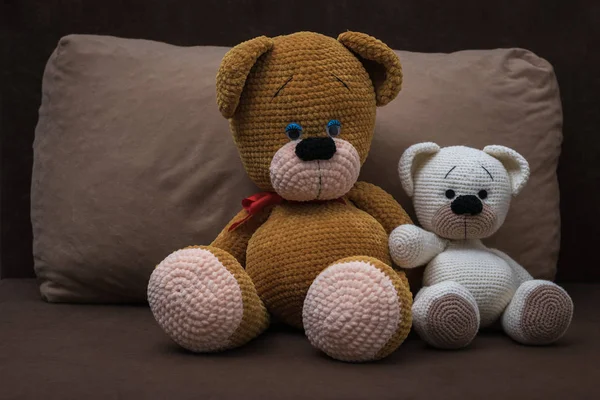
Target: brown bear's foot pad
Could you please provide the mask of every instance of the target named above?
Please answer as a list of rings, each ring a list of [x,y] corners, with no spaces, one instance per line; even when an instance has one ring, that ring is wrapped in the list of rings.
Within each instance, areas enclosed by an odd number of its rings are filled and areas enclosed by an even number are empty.
[[[475,337],[479,329],[480,317],[477,305],[474,298],[465,287],[455,282],[450,281],[423,288],[416,296],[412,311],[415,329],[421,338],[432,346],[445,349],[457,349],[467,346]]]
[[[155,318],[164,331],[179,345],[193,352],[213,352],[239,346],[247,342],[262,332],[268,325],[269,320],[268,315],[250,279],[234,257],[222,250],[212,247],[190,247],[173,253],[160,263],[152,273],[148,287],[148,300]]]
[[[517,290],[511,302],[505,311],[502,318],[502,324],[505,331],[512,339],[523,344],[536,345],[543,345],[553,343],[564,335],[571,323],[573,312],[573,302],[565,290],[552,282],[541,280],[532,280],[523,283]]]
[[[385,357],[395,350],[407,336],[411,326],[411,315],[410,311],[412,300],[410,292],[396,272],[389,266],[380,261],[370,257],[351,257],[339,261],[322,271],[309,288],[303,307],[303,323],[307,337],[313,345],[333,358],[344,361],[359,362],[375,360]]]

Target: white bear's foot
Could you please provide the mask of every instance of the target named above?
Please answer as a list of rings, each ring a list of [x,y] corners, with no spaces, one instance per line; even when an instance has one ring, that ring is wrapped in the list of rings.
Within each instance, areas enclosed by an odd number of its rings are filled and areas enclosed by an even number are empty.
[[[480,316],[474,296],[463,286],[451,280],[421,289],[417,295],[412,309],[413,313],[414,328],[422,339],[430,345],[438,348],[455,349],[467,346],[474,338],[479,330]]]
[[[306,334],[312,344],[333,358],[344,361],[361,362],[379,359],[388,355],[398,348],[408,334],[411,324],[411,311],[412,297],[406,282],[400,275],[389,266],[379,260],[369,257],[351,257],[339,261],[322,271],[309,288],[303,307],[303,323]]]
[[[262,332],[268,325],[269,320],[267,312],[250,279],[234,257],[222,250],[208,246],[187,248],[173,253],[160,263],[152,273],[148,287],[148,300],[155,318],[164,331],[179,345],[194,352],[213,352],[239,346],[247,342]]]
[[[531,280],[523,283],[517,290],[513,298],[502,316],[502,324],[505,331],[512,339],[523,344],[536,345],[544,345],[554,342],[564,335],[571,323],[573,312],[573,302],[565,290],[550,281],[538,280]]]

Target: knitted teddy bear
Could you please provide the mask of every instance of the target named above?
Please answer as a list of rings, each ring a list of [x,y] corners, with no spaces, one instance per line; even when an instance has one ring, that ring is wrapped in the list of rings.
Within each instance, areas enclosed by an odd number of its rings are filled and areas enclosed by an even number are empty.
[[[388,193],[373,185],[357,181],[360,169],[367,156],[374,132],[376,107],[385,105],[396,97],[402,82],[401,66],[397,55],[382,42],[362,33],[346,32],[335,39],[308,31],[273,38],[259,37],[235,46],[224,56],[217,75],[217,99],[219,110],[230,122],[230,127],[246,172],[263,192],[243,200],[243,208],[209,246],[194,246],[173,252],[156,267],[149,281],[148,298],[153,314],[162,328],[176,343],[194,352],[215,352],[243,345],[266,329],[272,316],[289,325],[303,329],[313,345],[333,358],[348,361],[365,361],[383,358],[398,348],[410,331],[412,298],[405,274],[393,269],[388,246],[388,235],[396,226],[412,223],[403,209]]]
[[[416,296],[413,307],[414,330],[430,345],[440,348],[460,348],[468,345],[481,327],[487,327],[499,320],[505,332],[517,342],[534,345],[549,344],[560,338],[570,325],[574,306],[567,293],[560,287],[549,281],[535,279],[519,264],[499,250],[487,248],[480,239],[490,236],[500,228],[506,217],[512,196],[517,195],[529,178],[528,162],[514,150],[501,146],[488,146],[481,150],[460,146],[441,148],[436,143],[420,143],[412,146],[405,151],[399,162],[399,174],[403,188],[413,200],[417,216],[424,229],[411,225],[403,225],[395,229],[390,236],[390,250],[393,260],[405,269],[425,265],[423,287]]]

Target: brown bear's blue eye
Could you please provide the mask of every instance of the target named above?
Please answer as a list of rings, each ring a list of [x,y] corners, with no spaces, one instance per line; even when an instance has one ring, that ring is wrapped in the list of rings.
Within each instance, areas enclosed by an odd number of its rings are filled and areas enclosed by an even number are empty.
[[[302,133],[302,127],[298,124],[293,122],[293,123],[288,124],[285,130],[286,135],[287,135],[290,140],[298,140],[300,137]]]
[[[445,196],[449,199],[453,199],[455,196],[455,192],[451,189],[450,189],[445,192]]]
[[[338,136],[341,132],[341,123],[337,120],[330,120],[327,125],[327,132],[330,137],[334,137]]]

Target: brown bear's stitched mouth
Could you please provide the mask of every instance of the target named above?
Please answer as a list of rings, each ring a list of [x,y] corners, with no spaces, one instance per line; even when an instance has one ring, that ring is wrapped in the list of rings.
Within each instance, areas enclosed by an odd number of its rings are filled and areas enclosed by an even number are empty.
[[[317,162],[317,167],[319,176],[318,187],[318,192],[316,198],[318,201],[321,194],[322,188],[322,177],[320,165],[318,160]]]
[[[295,153],[296,142],[290,142],[277,151],[270,165],[270,177],[273,189],[285,199],[295,201],[332,200],[344,196],[357,181],[360,170],[360,159],[356,150],[349,142],[335,138],[337,150],[329,160],[320,160],[302,161]]]

